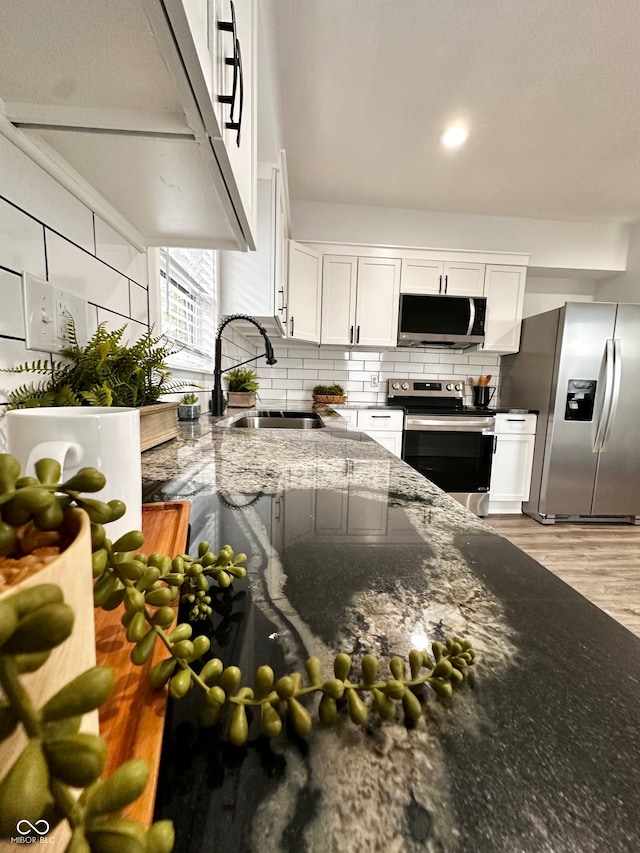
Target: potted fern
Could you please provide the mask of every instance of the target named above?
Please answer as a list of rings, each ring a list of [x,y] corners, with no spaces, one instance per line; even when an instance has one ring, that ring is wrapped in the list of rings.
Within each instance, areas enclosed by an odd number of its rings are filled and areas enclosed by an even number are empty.
[[[148,330],[134,343],[122,343],[128,325],[109,331],[101,323],[86,345],[79,345],[73,320],[69,318],[67,336],[71,343],[62,351],[60,361],[39,360],[21,364],[6,371],[13,373],[41,374],[43,379],[22,386],[8,394],[8,409],[47,406],[111,406],[140,408],[141,438],[141,451],[178,436],[177,414],[178,403],[159,403],[162,396],[183,388],[190,383],[172,379],[164,360],[178,352]]]
[[[225,374],[228,384],[228,407],[250,408],[256,404],[256,393],[259,387],[258,379],[255,370],[248,368],[238,367]]]

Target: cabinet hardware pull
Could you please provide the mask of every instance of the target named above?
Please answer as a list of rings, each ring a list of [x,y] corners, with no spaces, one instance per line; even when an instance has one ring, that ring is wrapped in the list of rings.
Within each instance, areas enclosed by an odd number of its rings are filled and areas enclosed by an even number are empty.
[[[524,418],[507,418],[506,420],[509,422],[526,422],[526,419]]]
[[[442,280],[443,278],[441,274],[439,277],[439,291],[438,291],[441,295],[442,291]]]
[[[294,332],[294,318],[295,317],[291,316],[290,321],[291,328],[290,335],[293,336]]]
[[[360,325],[358,325],[357,328],[356,339],[356,343],[359,343],[360,339]]]
[[[349,342],[352,344],[353,344],[354,334],[354,327],[352,324],[350,328]]]
[[[444,292],[446,295],[448,288],[448,275],[445,275],[445,287]]]
[[[233,67],[232,95],[218,95],[217,101],[230,106],[229,122],[225,122],[225,129],[236,130],[236,145],[240,147],[240,136],[243,110],[244,90],[243,72],[240,45],[237,34],[235,11],[233,0],[230,0],[231,22],[223,21],[218,21],[218,30],[233,33],[233,57],[225,57],[225,64]],[[236,121],[235,114],[238,92],[239,90],[239,103],[238,116]]]
[[[370,417],[373,419],[390,419],[391,416],[389,415],[371,415]]]
[[[497,443],[498,439],[497,435],[494,435],[493,440],[493,454],[495,454],[497,449]]]

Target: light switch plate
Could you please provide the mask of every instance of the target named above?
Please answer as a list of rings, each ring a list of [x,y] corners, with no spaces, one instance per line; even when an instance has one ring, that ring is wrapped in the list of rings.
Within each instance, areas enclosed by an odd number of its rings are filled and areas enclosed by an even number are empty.
[[[82,347],[87,341],[87,304],[85,300],[72,294],[67,293],[58,288],[53,288],[55,304],[56,324],[56,337],[59,348],[68,346],[70,342],[67,334],[69,317],[73,318],[76,340]]]
[[[54,292],[50,283],[27,272],[22,272],[22,289],[25,323],[26,349],[44,352],[59,352],[59,345],[57,335]]]

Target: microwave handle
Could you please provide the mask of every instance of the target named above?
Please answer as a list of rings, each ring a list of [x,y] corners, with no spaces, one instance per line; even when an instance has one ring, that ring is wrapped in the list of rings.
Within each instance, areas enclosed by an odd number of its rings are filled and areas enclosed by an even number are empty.
[[[473,297],[469,297],[469,323],[467,331],[467,335],[471,335],[474,327],[476,310],[475,307],[475,301]]]

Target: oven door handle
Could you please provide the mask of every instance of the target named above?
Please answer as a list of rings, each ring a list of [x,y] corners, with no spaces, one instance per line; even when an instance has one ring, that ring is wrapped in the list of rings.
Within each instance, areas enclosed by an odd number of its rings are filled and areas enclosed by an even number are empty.
[[[441,418],[421,418],[418,420],[407,420],[405,430],[412,431],[464,432],[482,433],[488,435],[493,435],[495,424],[494,419],[490,418],[483,418],[476,420],[467,420],[462,423],[456,418],[449,420],[445,420]]]

